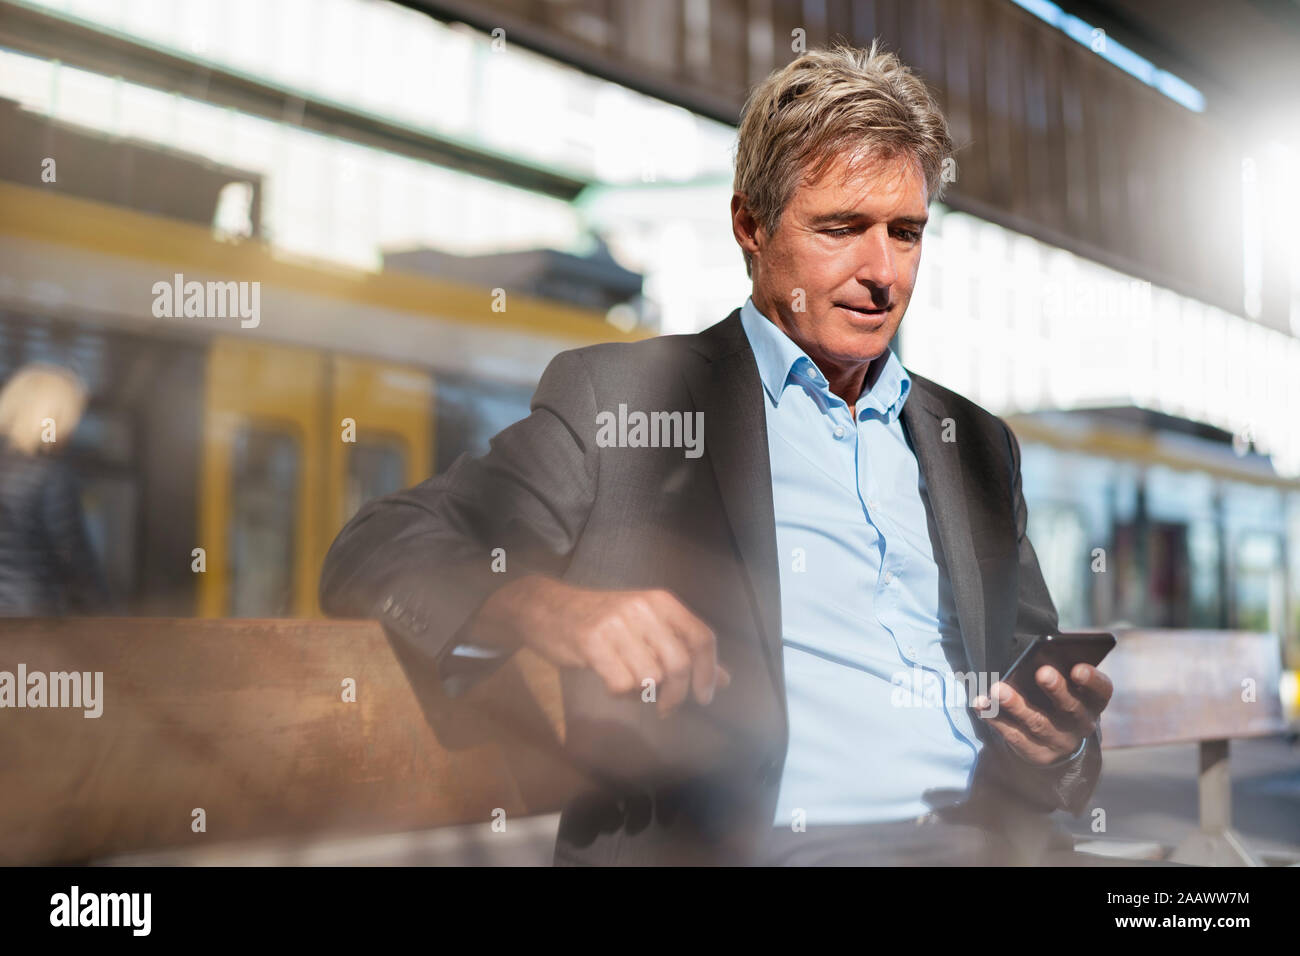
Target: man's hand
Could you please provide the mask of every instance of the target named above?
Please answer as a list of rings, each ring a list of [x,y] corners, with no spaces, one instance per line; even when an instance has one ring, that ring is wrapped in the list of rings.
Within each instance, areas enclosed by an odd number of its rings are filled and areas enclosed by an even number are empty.
[[[654,681],[658,716],[664,717],[682,703],[691,691],[700,704],[710,704],[717,688],[729,686],[730,676],[717,660],[715,633],[667,590],[597,590],[578,587],[553,579],[531,574],[501,588],[486,601],[470,626],[469,639],[478,644],[524,643],[557,667],[588,668],[598,673],[611,695],[640,694],[646,679]]]
[[[990,688],[990,693],[998,696],[998,714],[987,718],[1013,750],[1027,762],[1043,766],[1070,756],[1077,751],[1083,739],[1094,732],[1100,715],[1108,704],[1113,692],[1113,684],[1107,676],[1088,664],[1081,663],[1074,666],[1068,682],[1055,667],[1044,665],[1035,673],[1036,682],[1052,702],[1052,709],[1041,710],[1031,704],[1009,684],[999,681]],[[991,701],[982,695],[971,702],[977,711],[991,711]]]

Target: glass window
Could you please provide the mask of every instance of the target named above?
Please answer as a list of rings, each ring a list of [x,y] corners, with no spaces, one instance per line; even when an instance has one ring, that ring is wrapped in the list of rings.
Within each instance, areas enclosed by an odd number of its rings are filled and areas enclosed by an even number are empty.
[[[301,464],[301,451],[298,439],[285,431],[247,425],[236,437],[232,458],[232,487],[229,535],[230,615],[236,617],[272,617],[288,615],[292,609],[297,489]]]
[[[1091,552],[1084,524],[1078,510],[1073,505],[1051,502],[1036,502],[1030,510],[1028,533],[1035,550],[1045,582],[1058,612],[1060,627],[1067,629],[1082,628],[1092,624],[1088,604],[1088,578],[1091,573]]]
[[[1287,496],[1288,529],[1287,533],[1289,582],[1287,596],[1287,602],[1289,607],[1288,634],[1285,642],[1286,650],[1285,662],[1289,669],[1300,669],[1300,494],[1292,493]]]
[[[1187,523],[1168,521],[1152,521],[1147,526],[1146,620],[1150,626],[1175,628],[1186,627],[1190,602],[1189,590],[1190,568]]]
[[[138,517],[136,483],[130,476],[95,473],[80,479],[82,504],[87,532],[111,596],[119,600],[134,597],[136,588],[137,555],[136,534]]]
[[[1217,521],[1209,519],[1193,521],[1188,528],[1188,545],[1191,583],[1190,592],[1189,627],[1216,629],[1223,626],[1223,598],[1220,575],[1221,544]]]
[[[528,416],[533,387],[479,380],[459,379],[453,376],[438,375],[437,386],[435,449],[436,471],[442,473],[463,453],[482,455],[489,449],[489,439],[504,428]]]
[[[397,439],[393,440],[360,442],[350,446],[344,500],[343,522],[350,520],[365,502],[400,489],[405,486],[407,455]]]
[[[1244,630],[1284,634],[1284,623],[1282,619],[1283,575],[1281,560],[1281,537],[1275,533],[1259,531],[1242,535],[1236,544],[1233,583],[1233,627]]]

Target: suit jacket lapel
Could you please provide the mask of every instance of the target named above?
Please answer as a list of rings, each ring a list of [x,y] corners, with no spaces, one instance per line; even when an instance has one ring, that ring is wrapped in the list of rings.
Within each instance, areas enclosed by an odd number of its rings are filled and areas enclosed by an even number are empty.
[[[943,441],[944,420],[953,417],[924,381],[913,375],[913,389],[903,407],[901,421],[915,453],[928,490],[929,503],[938,529],[963,638],[971,668],[979,674],[987,670],[987,655],[983,582],[969,521],[967,492],[960,453],[960,434],[952,441]]]
[[[780,586],[769,454],[761,383],[756,362],[737,309],[726,319],[696,336],[691,345],[705,360],[693,364],[683,374],[697,411],[704,412],[705,458],[712,465],[726,514],[746,570],[753,613],[758,623],[765,658],[784,710],[785,702],[782,657]]]

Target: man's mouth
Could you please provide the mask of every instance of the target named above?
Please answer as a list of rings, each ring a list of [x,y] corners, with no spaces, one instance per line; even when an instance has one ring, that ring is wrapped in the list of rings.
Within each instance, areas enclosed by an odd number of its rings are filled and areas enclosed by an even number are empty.
[[[875,317],[879,317],[885,315],[889,310],[889,306],[878,308],[863,306],[856,306],[843,303],[835,303],[836,306],[844,309],[864,316]]]

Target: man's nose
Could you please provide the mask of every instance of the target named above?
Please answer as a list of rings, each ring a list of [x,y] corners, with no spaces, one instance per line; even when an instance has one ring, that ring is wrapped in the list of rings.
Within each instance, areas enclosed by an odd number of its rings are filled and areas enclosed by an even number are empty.
[[[894,251],[891,245],[887,227],[867,229],[861,239],[858,251],[860,259],[856,275],[858,281],[873,287],[886,290],[896,282],[897,274],[893,260]]]

